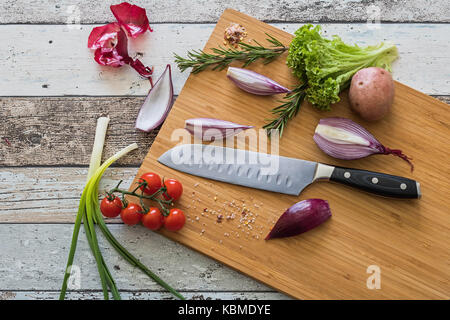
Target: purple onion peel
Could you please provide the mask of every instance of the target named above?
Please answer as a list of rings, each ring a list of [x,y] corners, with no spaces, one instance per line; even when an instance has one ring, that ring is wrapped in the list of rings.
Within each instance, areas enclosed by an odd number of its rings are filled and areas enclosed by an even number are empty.
[[[331,213],[328,202],[326,200],[318,199],[306,199],[295,204],[285,211],[280,217],[265,239],[265,240],[294,236],[303,233],[316,227],[332,216]]]
[[[136,121],[136,128],[143,131],[148,132],[159,126],[166,118],[173,104],[173,85],[170,65],[168,64],[163,72],[149,92],[138,114]]]
[[[237,134],[242,131],[253,127],[254,126],[243,125],[235,123],[228,121],[210,118],[194,118],[192,119],[187,119],[185,122],[185,129],[192,135],[205,141],[211,141],[220,140],[233,135]]]
[[[270,95],[290,92],[290,90],[282,86],[273,80],[267,77],[253,71],[241,68],[229,67],[227,73],[227,77],[237,86],[243,90],[250,93],[257,95]]]
[[[313,138],[320,149],[327,154],[335,158],[349,160],[359,159],[365,157],[375,154],[392,155],[397,156],[406,161],[411,167],[412,172],[414,167],[411,161],[413,159],[405,155],[400,149],[391,149],[383,145],[371,134],[363,127],[349,119],[345,118],[333,117],[335,118],[328,118],[320,119],[319,123],[316,128]]]

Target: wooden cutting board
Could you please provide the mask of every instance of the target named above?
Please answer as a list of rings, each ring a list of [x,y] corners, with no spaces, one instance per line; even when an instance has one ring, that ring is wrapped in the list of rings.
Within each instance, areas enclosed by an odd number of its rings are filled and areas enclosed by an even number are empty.
[[[185,119],[199,117],[210,117],[262,127],[266,119],[271,118],[270,109],[277,105],[279,97],[261,97],[245,93],[233,85],[226,77],[226,71],[207,71],[195,75],[191,74],[142,165],[137,176],[149,171],[156,172],[167,178],[173,177],[183,182],[184,194],[176,206],[185,211],[188,221],[182,230],[176,233],[160,230],[163,235],[201,252],[272,287],[297,298],[308,299],[450,299],[450,274],[449,153],[450,119],[448,105],[396,82],[396,95],[392,112],[384,119],[375,123],[365,122],[350,111],[345,92],[340,103],[334,105],[331,112],[319,112],[305,102],[296,118],[290,122],[280,142],[280,155],[404,176],[420,181],[423,195],[421,200],[397,200],[378,197],[336,184],[321,182],[311,185],[298,197],[267,192],[204,179],[179,172],[159,164],[156,158],[181,141],[170,139],[174,130],[183,128]],[[379,155],[355,161],[340,161],[329,157],[320,151],[311,138],[320,118],[334,116],[347,117],[363,125],[386,146],[400,149],[414,158],[415,170],[411,173],[408,164],[397,157]],[[333,217],[315,229],[295,237],[265,241],[264,237],[285,209],[297,202],[309,198],[328,199]],[[267,45],[265,32],[289,45],[292,35],[233,10],[225,10],[204,49],[223,45],[223,31],[233,22],[242,24],[249,31],[246,40],[254,40]],[[285,86],[292,86],[297,82],[285,64],[286,53],[269,65],[253,64],[248,68],[266,75]],[[380,272],[380,289],[369,289],[367,284],[375,284],[370,277],[378,267]],[[222,223],[217,221],[219,213],[223,215]],[[247,213],[243,216],[244,207]]]

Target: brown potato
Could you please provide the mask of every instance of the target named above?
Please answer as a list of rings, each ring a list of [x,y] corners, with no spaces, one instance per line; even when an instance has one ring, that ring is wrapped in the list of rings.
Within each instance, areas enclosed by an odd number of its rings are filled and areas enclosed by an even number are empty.
[[[394,99],[394,82],[390,73],[384,69],[375,67],[369,67],[358,71],[353,77],[351,83],[349,91],[349,100],[352,109],[364,119],[370,121],[380,120],[389,113]]]

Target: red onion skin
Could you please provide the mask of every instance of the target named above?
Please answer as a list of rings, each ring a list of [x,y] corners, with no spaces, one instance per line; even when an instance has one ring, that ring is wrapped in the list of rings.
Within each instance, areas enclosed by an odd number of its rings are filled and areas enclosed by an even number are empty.
[[[136,122],[136,127],[137,129],[145,132],[149,132],[154,129],[161,125],[167,116],[172,107],[173,103],[173,85],[171,71],[171,67],[168,63],[164,71],[161,75],[156,82],[154,86],[152,86],[138,114]],[[165,111],[162,117],[157,121],[150,126],[142,127],[138,126],[138,120],[141,116],[142,109],[145,108],[148,103],[150,103],[149,99],[152,99],[150,94],[155,87],[159,81],[162,81],[164,76],[168,76],[171,85],[170,88],[169,100],[167,103]],[[165,73],[168,72],[168,74]]]
[[[128,43],[127,34],[134,39],[148,30],[152,31],[149,25],[148,19],[146,15],[146,10],[140,7],[124,2],[118,5],[113,5],[109,7],[118,21],[106,25],[93,28],[88,39],[88,48],[95,49],[94,60],[101,65],[115,67],[120,67],[125,64],[129,65],[133,68],[143,77],[149,79],[152,88],[153,82],[151,77],[153,72],[153,67],[146,67],[140,60],[131,58],[128,54]]]
[[[129,37],[135,38],[144,33],[148,30],[151,32],[153,31],[149,25],[149,21],[145,9],[135,5],[132,5],[126,2],[116,5],[111,5],[110,9],[120,25],[125,29]]]
[[[185,122],[185,128],[190,134],[195,136],[205,141],[212,141],[217,138],[223,139],[229,136],[237,134],[246,129],[253,128],[253,126],[242,125],[238,124],[228,121],[210,118],[195,118],[193,119],[187,119]],[[220,131],[222,135],[213,139],[205,133],[210,129],[215,129]],[[202,131],[196,133],[195,126],[200,123]],[[198,137],[198,133],[202,134]]]
[[[262,82],[267,86],[265,89],[252,87],[252,85],[239,80],[234,77],[227,72],[227,77],[238,87],[243,90],[249,93],[257,95],[271,95],[290,92],[290,90],[282,86],[273,80],[265,76],[250,70],[244,69],[243,68],[229,67],[229,69],[233,70],[237,70],[250,76]]]
[[[328,203],[326,200],[318,199],[309,199],[298,202],[285,211],[280,217],[265,239],[265,240],[294,236],[303,233],[316,227],[331,217],[331,211]]]
[[[399,157],[408,163],[411,167],[411,171],[413,171],[414,167],[411,161],[412,159],[404,154],[400,149],[391,149],[383,145],[371,134],[363,127],[349,119],[345,118],[333,117],[335,118],[328,118],[320,119],[319,125],[326,125],[346,130],[355,134],[365,139],[369,142],[369,146],[354,145],[348,144],[337,144],[329,141],[317,133],[314,134],[313,139],[321,150],[327,154],[335,158],[347,160],[353,160],[363,158],[371,155],[378,154],[388,155],[391,154]]]
[[[330,156],[335,158],[347,160],[351,160],[363,158],[375,154],[382,153],[377,147],[367,146],[343,145],[345,144],[338,145],[334,143],[329,141],[318,134],[316,134],[312,137],[321,150]]]

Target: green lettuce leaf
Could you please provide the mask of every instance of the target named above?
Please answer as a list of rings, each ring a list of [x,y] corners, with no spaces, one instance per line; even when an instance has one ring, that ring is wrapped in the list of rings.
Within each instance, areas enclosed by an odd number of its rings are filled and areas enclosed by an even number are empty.
[[[375,46],[360,47],[356,45],[349,45],[343,42],[340,37],[334,36],[330,39],[323,38],[321,34],[321,27],[318,25],[314,27],[310,24],[307,24],[298,29],[295,33],[295,37],[290,44],[287,60],[287,64],[293,71],[294,75],[298,77],[303,83],[307,83],[306,95],[306,99],[315,107],[322,110],[330,110],[330,105],[340,101],[339,94],[341,91],[349,87],[353,75],[361,69],[369,67],[381,67],[391,72],[391,64],[398,56],[398,51],[394,44],[383,42]]]

